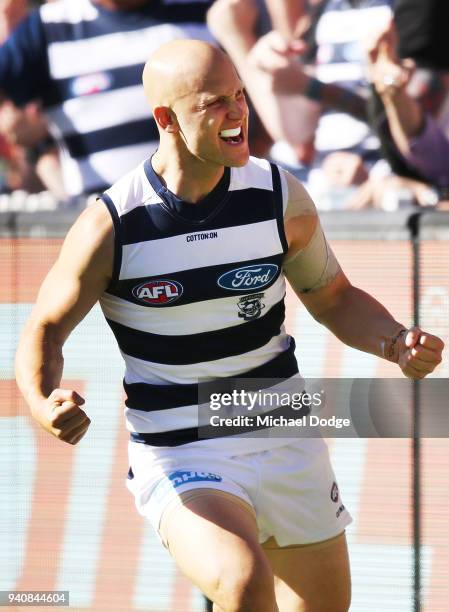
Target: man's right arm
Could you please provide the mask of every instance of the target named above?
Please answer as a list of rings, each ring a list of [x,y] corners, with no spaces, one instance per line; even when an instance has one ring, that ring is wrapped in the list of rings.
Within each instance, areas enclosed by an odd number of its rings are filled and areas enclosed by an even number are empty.
[[[72,331],[90,310],[108,286],[112,275],[114,251],[113,228],[111,218],[106,208],[100,201],[83,212],[70,230],[63,244],[59,257],[42,284],[36,303],[23,331],[16,356],[16,376],[19,387],[29,406],[33,416],[43,428],[56,437],[75,445],[87,430],[90,420],[80,407],[85,401],[73,390],[59,388],[63,369],[63,344]]]

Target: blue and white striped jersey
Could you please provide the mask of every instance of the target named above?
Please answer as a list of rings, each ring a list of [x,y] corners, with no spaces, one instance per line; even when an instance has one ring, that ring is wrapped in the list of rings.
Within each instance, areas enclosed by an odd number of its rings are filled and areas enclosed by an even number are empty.
[[[65,187],[72,196],[106,189],[155,150],[159,135],[140,81],[145,60],[163,43],[178,38],[195,38],[211,40],[205,22],[205,14],[211,2],[207,0],[194,0],[188,3],[178,0],[153,0],[143,9],[110,11],[88,0],[59,0],[43,5],[24,20],[0,49],[0,86],[18,105],[37,98],[42,100],[50,125],[50,129],[60,148]]]
[[[133,440],[156,446],[170,446],[194,442],[198,435],[198,383],[231,377],[288,379],[298,374],[293,340],[284,330],[284,311],[285,281],[281,268],[287,247],[283,219],[284,209],[282,181],[278,168],[264,160],[252,158],[243,168],[227,168],[219,184],[205,199],[195,205],[181,201],[163,186],[148,160],[120,180],[102,196],[112,216],[115,233],[114,279],[100,301],[103,312],[116,338],[126,364],[125,379],[127,425]],[[276,440],[275,446],[287,442]]]

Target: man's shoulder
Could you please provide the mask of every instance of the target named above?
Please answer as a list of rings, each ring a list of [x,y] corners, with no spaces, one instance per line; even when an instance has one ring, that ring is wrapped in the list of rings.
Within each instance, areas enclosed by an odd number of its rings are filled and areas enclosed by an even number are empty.
[[[231,189],[238,189],[255,188],[272,190],[272,174],[271,165],[268,160],[251,156],[248,161],[247,164],[241,167],[234,167],[232,170],[232,176]]]
[[[248,163],[244,166],[240,168],[234,168],[233,176],[231,184],[231,190],[255,188],[276,191],[276,185],[273,174],[272,166],[276,166],[279,173],[279,188],[282,198],[284,214],[287,216],[292,216],[301,214],[316,215],[316,207],[302,182],[288,171],[276,164],[271,164],[268,160],[254,157],[250,157]]]
[[[119,216],[123,216],[138,207],[150,203],[154,199],[159,199],[148,179],[145,172],[144,161],[135,168],[123,176],[108,189],[104,193],[102,197],[110,206],[112,205],[117,212]]]

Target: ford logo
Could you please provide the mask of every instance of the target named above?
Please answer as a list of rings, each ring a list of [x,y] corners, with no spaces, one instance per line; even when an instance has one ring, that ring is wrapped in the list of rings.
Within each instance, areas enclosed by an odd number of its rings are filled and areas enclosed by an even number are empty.
[[[225,289],[237,291],[247,291],[253,289],[259,289],[269,284],[277,274],[278,270],[278,266],[274,264],[260,264],[247,266],[232,270],[220,276],[217,281],[219,286]]]

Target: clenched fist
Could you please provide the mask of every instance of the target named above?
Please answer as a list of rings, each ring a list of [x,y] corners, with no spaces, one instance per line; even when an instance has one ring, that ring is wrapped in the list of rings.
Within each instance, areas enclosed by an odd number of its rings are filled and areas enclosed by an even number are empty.
[[[417,327],[411,327],[404,335],[399,344],[398,363],[405,376],[415,379],[421,379],[433,371],[442,360],[442,352],[444,348],[444,342],[438,337],[423,331]]]
[[[40,424],[44,429],[59,439],[73,445],[79,442],[86,432],[91,422],[86,413],[79,407],[86,402],[79,394],[72,390],[58,389],[54,389],[49,397],[32,409],[32,415]]]

